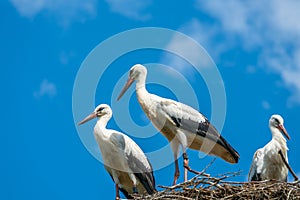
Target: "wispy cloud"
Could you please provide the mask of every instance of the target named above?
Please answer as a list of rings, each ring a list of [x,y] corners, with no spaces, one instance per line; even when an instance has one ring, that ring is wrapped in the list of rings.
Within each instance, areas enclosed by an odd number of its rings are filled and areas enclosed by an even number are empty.
[[[226,1],[226,4],[219,0],[210,1],[198,0],[196,5],[198,9],[210,15],[213,21],[216,26],[213,26],[216,34],[213,39],[216,40],[221,35],[223,39],[220,42],[224,44],[219,53],[218,57],[225,53],[238,47],[244,49],[245,52],[259,52],[259,56],[256,65],[270,71],[279,74],[287,87],[293,93],[290,99],[294,102],[300,103],[300,83],[299,79],[300,75],[300,28],[298,20],[300,17],[299,6],[300,8],[300,2],[295,0],[284,2],[279,0],[269,1],[238,1],[232,0]],[[209,49],[215,49],[214,43],[211,43]],[[208,33],[209,37],[212,34]],[[205,31],[203,34],[207,34]]]
[[[256,70],[255,66],[251,65],[249,65],[246,67],[246,71],[248,74],[252,74],[256,73],[257,69]]]
[[[18,11],[20,15],[28,18],[33,18],[41,13],[45,13],[51,17],[55,17],[62,26],[68,26],[73,20],[83,22],[88,18],[94,17],[97,13],[97,1],[95,0],[37,0],[10,0],[10,1]]]
[[[45,79],[45,81],[44,79],[40,85],[40,86],[39,90],[35,91],[33,94],[35,98],[40,98],[44,96],[52,97],[56,96],[57,92],[56,85],[53,83],[52,83]]]
[[[72,51],[61,51],[61,53],[59,55],[59,59],[61,64],[64,65],[68,65],[72,59],[75,55],[76,54]]]
[[[201,55],[204,51],[199,52],[199,46],[197,45],[189,39],[180,35],[174,34],[167,46],[166,45],[165,50],[178,53],[175,55],[168,53],[163,54],[161,62],[172,67],[176,69],[182,73],[193,78],[194,72],[191,67],[192,64],[197,64],[201,63],[202,68],[211,67],[209,58],[205,54]],[[205,46],[210,46],[208,43],[215,33],[213,29],[207,32],[205,25],[201,24],[197,19],[192,19],[187,23],[181,26],[178,31],[183,33],[190,37],[194,40],[199,44],[203,44]],[[206,32],[206,34],[202,33]]]
[[[136,20],[144,21],[150,19],[151,17],[152,16],[148,13],[146,13],[146,8],[151,5],[152,1],[150,0],[141,0],[143,1],[137,0],[106,0],[106,1],[109,5],[111,9],[111,11],[118,13],[128,18],[130,18]]]
[[[271,107],[269,102],[265,100],[262,101],[262,106],[265,110],[269,110]]]

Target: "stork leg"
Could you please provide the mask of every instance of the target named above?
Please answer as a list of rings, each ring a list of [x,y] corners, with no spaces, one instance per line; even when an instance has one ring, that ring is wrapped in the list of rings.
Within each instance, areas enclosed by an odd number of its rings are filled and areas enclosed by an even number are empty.
[[[174,179],[173,180],[173,185],[175,185],[180,175],[180,173],[178,163],[179,146],[179,143],[177,139],[176,138],[170,142],[171,147],[173,152],[175,167]]]
[[[120,200],[119,189],[118,184],[115,184],[116,194],[115,200]]]
[[[183,156],[184,162],[183,160],[184,168],[184,182],[188,181],[187,180],[187,171],[189,170],[190,171],[191,170],[189,166],[188,165],[188,161],[189,163],[187,152],[186,154],[184,151]]]
[[[180,175],[180,173],[179,169],[177,156],[174,156],[175,164],[175,171],[174,176],[173,185],[175,185]]]

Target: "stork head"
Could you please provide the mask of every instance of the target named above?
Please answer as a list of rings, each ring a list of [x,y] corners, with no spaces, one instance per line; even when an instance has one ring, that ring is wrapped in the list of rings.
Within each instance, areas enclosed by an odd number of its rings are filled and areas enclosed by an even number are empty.
[[[147,76],[147,71],[146,67],[140,64],[137,64],[132,67],[131,68],[129,72],[129,76],[127,81],[125,85],[120,93],[120,94],[117,99],[118,100],[124,95],[127,90],[132,84],[135,81],[139,82],[142,81],[144,82],[141,84],[145,84],[146,74]]]
[[[269,124],[270,128],[275,128],[279,130],[287,139],[290,139],[290,137],[286,130],[284,126],[284,120],[280,115],[276,114],[275,114],[273,115],[272,115],[269,121]]]
[[[81,125],[85,123],[90,120],[99,117],[97,118],[105,117],[110,119],[112,115],[112,111],[109,105],[105,104],[101,104],[97,106],[94,111],[80,122],[79,121],[78,125]]]

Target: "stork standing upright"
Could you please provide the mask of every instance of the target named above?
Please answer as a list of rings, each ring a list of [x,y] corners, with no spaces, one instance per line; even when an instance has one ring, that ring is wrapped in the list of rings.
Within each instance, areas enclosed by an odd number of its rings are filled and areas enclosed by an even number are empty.
[[[124,87],[120,93],[118,100],[121,98],[134,81],[136,81],[136,92],[138,100],[142,108],[155,127],[167,138],[171,145],[173,152],[175,163],[175,171],[173,185],[176,183],[179,176],[178,157],[181,146],[184,160],[184,180],[187,181],[187,171],[196,172],[188,166],[188,157],[185,150],[189,147],[189,148],[202,151],[206,153],[218,156],[230,163],[238,163],[239,155],[236,150],[232,147],[226,141],[218,132],[214,126],[210,123],[206,117],[196,110],[184,104],[149,93],[146,89],[145,85],[147,70],[142,64],[135,64],[130,70],[129,77]],[[201,146],[205,142],[206,145]]]
[[[272,138],[270,142],[266,144],[263,148],[258,149],[254,154],[252,163],[248,177],[248,181],[255,181],[268,180],[272,179],[282,181],[287,181],[288,169],[287,165],[289,165],[284,162],[288,163],[287,151],[288,149],[287,145],[286,140],[283,135],[288,139],[290,139],[290,137],[286,130],[284,126],[284,122],[283,118],[279,115],[276,114],[271,116],[269,120],[269,127],[272,134]],[[283,156],[283,158],[279,153],[280,150]]]
[[[106,129],[106,125],[112,116],[112,110],[107,104],[101,104],[94,109],[95,110],[77,125],[81,125],[94,118],[98,118],[97,122],[94,128],[94,135],[99,146],[105,166],[105,168],[115,183],[116,191],[116,199],[120,199],[119,192],[120,189],[127,198],[132,198],[131,193],[137,193],[141,194],[146,192],[152,195],[155,191],[155,182],[151,165],[141,148],[131,139],[126,135],[120,132],[114,130]]]

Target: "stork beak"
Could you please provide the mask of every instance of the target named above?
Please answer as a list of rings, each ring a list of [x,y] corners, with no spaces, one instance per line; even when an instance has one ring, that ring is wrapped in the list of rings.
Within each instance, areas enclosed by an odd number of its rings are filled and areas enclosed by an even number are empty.
[[[95,112],[92,113],[85,118],[80,122],[79,121],[78,126],[83,124],[92,119],[96,118],[97,117],[97,113]]]
[[[288,140],[290,140],[290,137],[286,130],[284,126],[280,124],[278,127],[279,130],[285,135]]]
[[[134,79],[128,78],[128,79],[125,85],[121,91],[117,99],[117,101],[124,95],[127,90],[132,84],[134,81]]]

